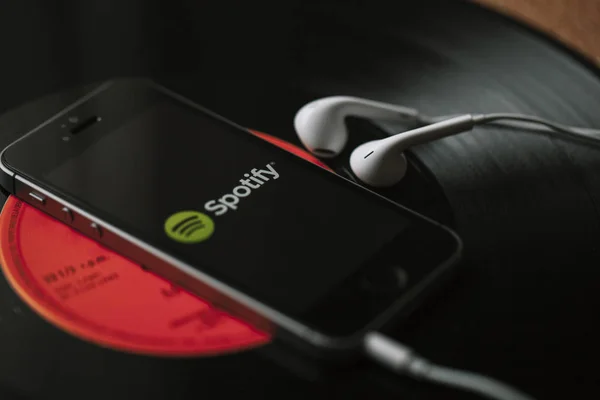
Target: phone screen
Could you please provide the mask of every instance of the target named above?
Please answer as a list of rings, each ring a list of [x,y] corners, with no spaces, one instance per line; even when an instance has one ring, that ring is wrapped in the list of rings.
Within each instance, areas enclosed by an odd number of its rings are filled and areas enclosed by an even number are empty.
[[[414,223],[414,219],[392,204],[381,200],[334,175],[264,141],[211,114],[202,112],[166,95],[161,94],[117,118],[105,110],[99,123],[60,145],[67,149],[65,154],[57,156],[36,178],[48,187],[120,229],[245,293],[286,315],[302,316],[321,302],[360,269],[371,262],[383,248]],[[115,110],[126,109],[124,97],[100,94],[95,106],[99,112],[109,103]],[[26,143],[17,143],[14,150],[10,147],[5,156],[10,163],[29,147]],[[131,104],[141,102],[128,99]]]
[[[124,225],[162,246],[167,244],[171,251],[191,265],[202,266],[241,286],[268,303],[276,304],[288,312],[297,313],[309,308],[402,230],[407,222],[399,213],[372,203],[369,198],[341,185],[334,185],[320,172],[292,160],[283,151],[251,141],[240,140],[241,133],[217,120],[166,100],[154,105],[107,134],[75,158],[70,159],[47,174],[48,181],[119,220]],[[201,212],[212,219],[214,228],[210,237],[198,243],[181,243],[171,239],[165,232],[165,221],[175,213],[188,210]]]

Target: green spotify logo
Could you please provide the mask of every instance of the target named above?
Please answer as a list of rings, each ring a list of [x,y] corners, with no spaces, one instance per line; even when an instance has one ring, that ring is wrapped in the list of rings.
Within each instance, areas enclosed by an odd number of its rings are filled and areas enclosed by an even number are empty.
[[[202,242],[210,237],[214,231],[214,223],[212,219],[205,214],[195,211],[180,211],[167,218],[164,225],[165,232],[167,236],[176,241],[182,243],[190,244]]]

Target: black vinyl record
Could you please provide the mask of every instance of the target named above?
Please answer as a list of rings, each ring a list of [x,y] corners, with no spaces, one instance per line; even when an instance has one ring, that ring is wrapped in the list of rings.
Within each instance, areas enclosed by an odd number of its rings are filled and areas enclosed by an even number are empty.
[[[0,42],[4,56],[0,66],[0,110],[7,111],[0,119],[0,148],[5,146],[86,91],[82,85],[116,76],[147,75],[234,121],[299,144],[291,125],[295,112],[307,101],[321,96],[347,94],[407,105],[432,116],[468,112],[516,112],[536,115],[569,125],[600,127],[600,83],[598,71],[581,58],[541,34],[471,3],[439,1],[405,2],[282,2],[276,6],[264,1],[230,5],[220,2],[109,2],[100,0],[59,6],[48,2],[3,4],[0,13]],[[452,226],[465,241],[465,258],[459,276],[441,295],[416,312],[406,324],[388,333],[437,363],[488,374],[522,389],[536,398],[594,398],[600,391],[595,365],[600,352],[597,312],[600,306],[597,240],[600,233],[600,149],[551,135],[494,127],[478,127],[473,131],[411,149],[411,169],[404,183],[381,193]],[[290,398],[467,399],[475,396],[395,376],[365,363],[334,373],[320,373],[319,366],[273,345],[239,354],[205,358],[165,359],[122,353],[81,341],[42,320],[2,281],[0,285],[0,396],[4,398],[120,399],[281,397]],[[351,146],[403,127],[379,126],[363,120],[350,120]],[[347,166],[347,153],[330,163],[341,173]]]

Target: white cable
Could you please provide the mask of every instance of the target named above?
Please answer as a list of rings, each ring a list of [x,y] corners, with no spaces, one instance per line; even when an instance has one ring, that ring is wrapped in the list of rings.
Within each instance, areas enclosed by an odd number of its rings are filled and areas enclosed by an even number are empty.
[[[404,374],[418,379],[466,390],[496,400],[535,400],[530,396],[512,387],[489,377],[469,372],[435,365],[414,353],[411,349],[379,333],[373,332],[366,335],[364,344],[366,354],[373,360],[399,374]]]
[[[490,123],[508,127],[531,130],[541,130],[545,132],[558,132],[577,140],[581,140],[587,143],[591,143],[596,145],[600,145],[600,130],[596,129],[569,126],[551,121],[538,117],[521,114],[509,113],[493,113],[489,114],[473,114],[473,119],[476,124],[486,124]],[[426,125],[442,121],[457,116],[455,115],[433,117],[423,116],[419,116],[419,122]]]

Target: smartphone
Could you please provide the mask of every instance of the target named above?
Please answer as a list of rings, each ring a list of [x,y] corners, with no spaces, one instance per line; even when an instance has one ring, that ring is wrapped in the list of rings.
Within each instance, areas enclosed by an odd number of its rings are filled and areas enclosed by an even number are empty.
[[[450,273],[460,254],[461,242],[453,231],[354,183],[260,139],[238,125],[149,80],[135,79],[105,82],[4,149],[0,157],[0,184],[10,193],[135,262],[259,328],[321,356],[333,358],[360,350],[364,334],[408,313]]]

